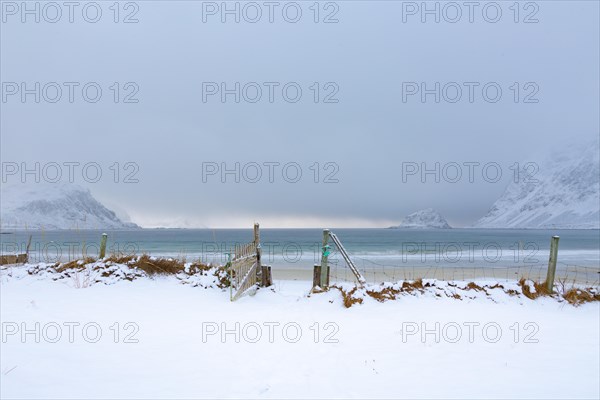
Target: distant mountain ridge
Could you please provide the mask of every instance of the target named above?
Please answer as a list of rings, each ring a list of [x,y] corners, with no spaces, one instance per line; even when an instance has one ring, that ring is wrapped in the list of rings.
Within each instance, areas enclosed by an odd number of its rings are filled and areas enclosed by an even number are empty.
[[[393,229],[403,229],[407,228],[414,229],[424,229],[428,228],[443,229],[450,229],[451,227],[440,213],[431,208],[420,210],[408,215],[401,221],[400,225],[389,227]]]
[[[600,147],[598,139],[590,143],[580,144],[555,152],[538,164],[538,172],[531,168],[521,168],[518,182],[511,182],[502,195],[492,206],[486,215],[476,222],[474,227],[481,228],[565,229],[600,229]]]
[[[121,221],[115,213],[107,208],[95,199],[89,190],[74,184],[45,184],[9,185],[3,185],[0,191],[0,228],[6,229],[136,229],[141,227],[133,223]]]

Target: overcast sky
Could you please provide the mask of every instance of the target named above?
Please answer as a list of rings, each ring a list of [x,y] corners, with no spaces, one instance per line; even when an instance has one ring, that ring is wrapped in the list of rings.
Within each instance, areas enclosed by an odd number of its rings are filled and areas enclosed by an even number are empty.
[[[33,168],[38,161],[51,179],[52,162],[62,165],[63,183],[70,169],[63,163],[74,163],[75,182],[90,188],[97,199],[144,227],[246,227],[256,220],[266,227],[383,227],[398,223],[404,215],[423,208],[436,207],[454,227],[469,225],[485,214],[512,178],[512,164],[526,162],[547,145],[586,140],[599,135],[599,54],[598,1],[522,2],[517,14],[512,2],[498,2],[502,15],[496,18],[496,7],[482,1],[472,12],[473,22],[469,22],[469,8],[462,6],[460,19],[453,8],[440,1],[440,22],[419,10],[421,2],[321,2],[317,17],[313,1],[275,4],[272,24],[265,3],[239,3],[240,23],[234,23],[235,15],[221,15],[221,3],[146,1],[121,5],[117,16],[112,1],[97,3],[103,12],[98,23],[87,22],[82,16],[84,1],[73,12],[73,23],[69,23],[69,9],[58,2],[63,16],[55,23],[57,9],[40,3],[40,23],[34,21],[35,15],[22,14],[22,2],[2,2],[1,63],[2,86],[0,155],[4,166],[13,163]],[[94,183],[94,167],[82,178],[82,165],[98,162],[103,176]],[[503,174],[496,182],[491,169],[483,177],[482,166],[497,162]],[[421,83],[431,90],[440,82],[440,101],[436,104],[434,90],[421,101]],[[431,174],[421,177],[422,166],[432,169],[440,162],[440,182]],[[222,167],[233,170],[239,162],[239,184],[234,172],[221,177]],[[88,6],[86,19],[95,19],[96,6]],[[234,91],[221,99],[221,82]],[[40,82],[40,103],[35,103],[35,82]],[[102,88],[102,96],[94,104],[95,86]],[[239,103],[235,103],[235,82],[240,82]],[[246,21],[257,18],[256,4],[263,14],[257,23]],[[62,87],[62,96],[55,104],[56,86]],[[474,170],[473,182],[468,182],[469,164]],[[22,83],[33,92],[22,97]],[[457,164],[463,176],[454,183]],[[462,97],[455,102],[457,86],[462,88]],[[85,100],[81,90],[89,82],[87,96]],[[73,89],[73,103],[69,101],[69,84]],[[498,86],[503,95],[494,103]],[[263,97],[254,102],[259,86]],[[257,165],[261,167],[262,177],[256,178]],[[122,23],[128,17],[138,23]],[[303,91],[294,103],[298,87]]]

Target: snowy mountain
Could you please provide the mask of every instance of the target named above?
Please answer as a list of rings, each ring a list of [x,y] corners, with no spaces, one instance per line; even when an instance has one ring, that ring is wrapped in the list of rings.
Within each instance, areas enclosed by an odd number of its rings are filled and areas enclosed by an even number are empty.
[[[139,228],[136,224],[121,221],[113,211],[106,208],[93,197],[89,190],[73,184],[37,184],[35,185],[2,185],[0,192],[0,228],[5,229],[22,229],[26,228],[31,229],[124,229]]]
[[[398,228],[402,229],[407,228],[426,228],[447,229],[451,228],[445,219],[436,210],[429,208],[414,212],[405,217],[399,225],[390,228]]]
[[[555,152],[535,166],[521,167],[518,179],[513,179],[503,194],[492,206],[488,213],[476,223],[474,227],[489,228],[506,228],[545,229],[552,228],[575,229],[600,229],[600,167],[599,158],[600,150],[597,140],[590,143],[575,146]]]

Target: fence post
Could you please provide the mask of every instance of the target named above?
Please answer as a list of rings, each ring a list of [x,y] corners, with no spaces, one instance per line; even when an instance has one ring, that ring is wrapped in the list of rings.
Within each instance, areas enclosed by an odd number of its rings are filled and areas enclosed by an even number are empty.
[[[321,277],[321,266],[316,264],[315,264],[313,268],[313,288],[318,286],[321,287],[320,279]]]
[[[28,263],[29,261],[29,255],[30,247],[32,239],[32,235],[30,235],[28,241],[26,249],[25,257],[25,261],[23,262]]]
[[[269,266],[263,266],[263,279],[265,279],[266,283],[265,286],[268,287],[272,285],[273,285],[272,274],[272,268],[269,264]],[[266,274],[266,280],[264,277],[265,277]]]
[[[553,293],[553,288],[556,268],[558,247],[559,240],[559,236],[554,236],[551,238],[550,253],[546,281],[546,285],[548,292]]]
[[[261,260],[260,234],[259,229],[259,223],[254,223],[254,244],[256,251],[256,274],[257,282],[260,282],[262,286],[266,286],[266,277],[263,277],[264,273],[262,269]]]
[[[321,261],[320,282],[320,288],[326,289],[328,285],[328,270],[329,272],[328,263],[328,257],[330,253],[328,243],[330,231],[329,229],[323,229],[322,253]]]
[[[100,245],[100,249],[99,258],[102,259],[105,257],[106,248],[107,240],[107,235],[106,233],[102,233],[102,236]]]

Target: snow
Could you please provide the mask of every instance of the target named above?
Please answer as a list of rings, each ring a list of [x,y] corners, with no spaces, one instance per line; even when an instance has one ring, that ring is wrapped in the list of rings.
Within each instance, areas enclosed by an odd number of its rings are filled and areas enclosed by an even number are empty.
[[[2,335],[0,366],[2,377],[0,397],[5,398],[385,398],[596,398],[600,397],[599,303],[595,302],[575,307],[551,298],[528,299],[520,296],[510,296],[500,289],[489,289],[490,296],[476,289],[460,300],[435,296],[433,290],[450,294],[460,293],[465,283],[429,281],[436,289],[381,303],[365,295],[363,303],[345,309],[339,290],[309,295],[310,282],[276,280],[273,289],[263,289],[232,303],[227,289],[188,285],[175,278],[141,278],[130,281],[117,281],[77,289],[69,278],[53,281],[46,275],[29,275],[22,266],[0,270]],[[30,333],[22,341],[22,328],[33,330],[39,322],[40,342]],[[62,336],[53,344],[49,340],[54,338],[55,323],[62,328]],[[95,339],[97,326],[102,332],[96,343],[87,342]],[[69,339],[68,324],[73,327],[72,343]],[[19,331],[13,335],[7,333],[16,326]],[[483,286],[493,282],[477,282]]]
[[[533,164],[521,163],[519,173],[519,179],[513,179],[502,196],[494,203],[488,213],[476,223],[475,227],[484,228],[577,229],[600,229],[600,149],[597,139],[595,142],[576,145],[562,149]]]
[[[426,209],[420,210],[410,214],[403,219],[400,225],[391,228],[426,228],[447,229],[451,228],[450,226],[441,214],[432,208],[428,208]]]
[[[121,221],[114,212],[106,208],[94,198],[89,190],[75,184],[63,183],[40,183],[18,184],[2,185],[0,192],[0,224],[3,229],[17,228],[22,229],[124,229],[139,228],[135,224]]]

